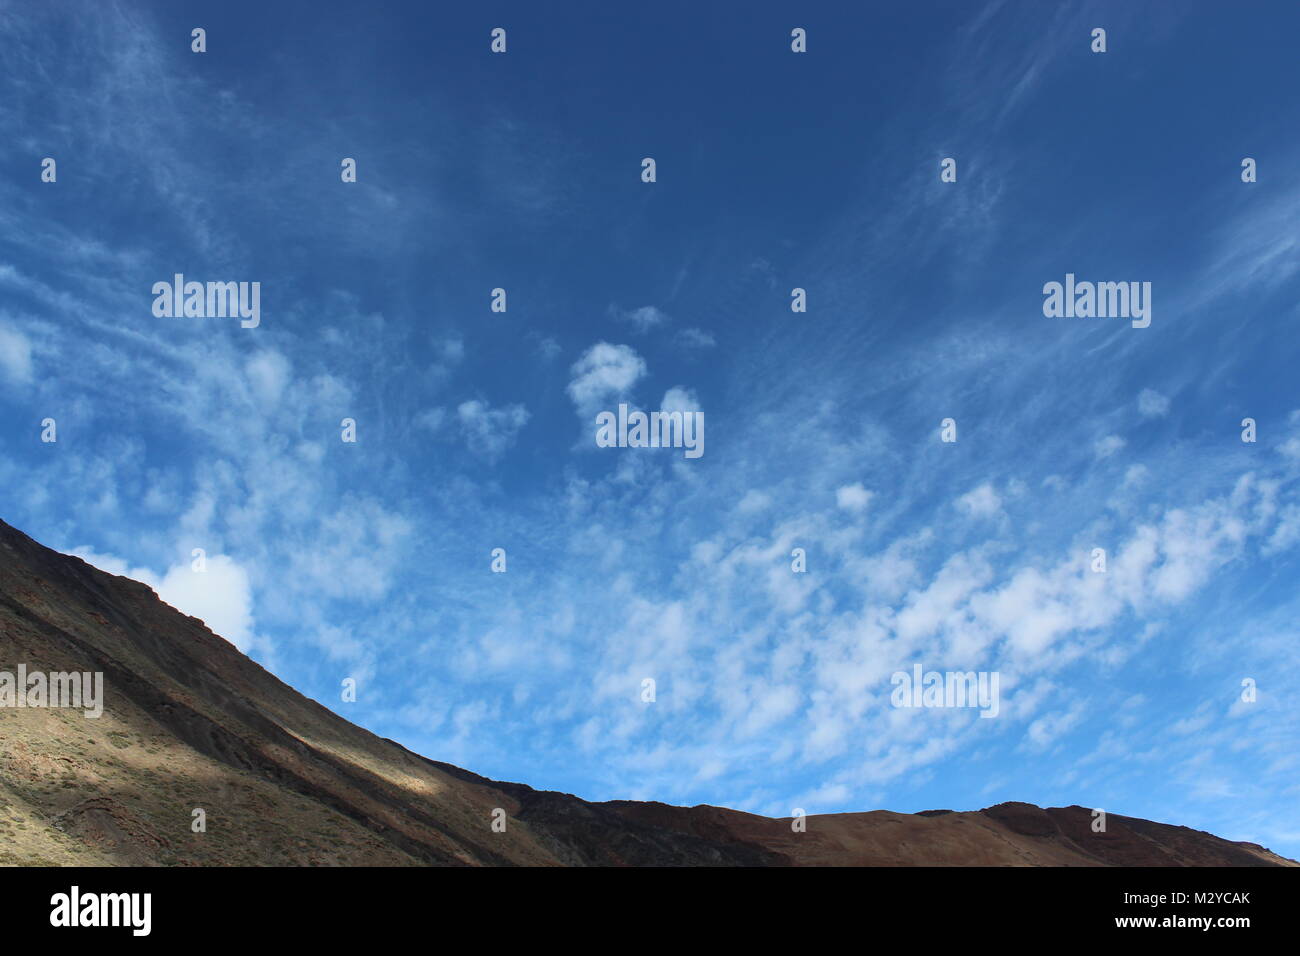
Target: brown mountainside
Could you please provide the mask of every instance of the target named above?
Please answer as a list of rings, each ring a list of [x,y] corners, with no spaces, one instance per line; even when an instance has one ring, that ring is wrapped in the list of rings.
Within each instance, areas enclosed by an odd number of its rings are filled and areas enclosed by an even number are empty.
[[[976,812],[852,813],[809,817],[805,833],[793,833],[789,822],[710,806],[688,808],[630,801],[589,802],[570,795],[495,781],[425,758],[347,721],[289,687],[194,619],[164,604],[147,585],[97,570],[79,559],[47,549],[0,520],[0,672],[104,672],[105,708],[98,720],[71,709],[0,708],[0,863],[11,865],[1060,865],[1297,865],[1257,845],[1225,841],[1207,833],[1110,814],[1106,834],[1091,833],[1089,810],[1007,803]],[[494,833],[489,822],[498,806],[509,815],[505,833]],[[206,810],[207,832],[191,832],[193,809]]]

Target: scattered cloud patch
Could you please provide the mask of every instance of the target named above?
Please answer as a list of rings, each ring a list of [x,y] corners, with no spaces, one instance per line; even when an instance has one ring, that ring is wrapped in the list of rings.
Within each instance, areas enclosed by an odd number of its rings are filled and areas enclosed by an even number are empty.
[[[1093,446],[1094,454],[1097,460],[1104,460],[1114,455],[1126,446],[1126,440],[1116,435],[1108,435],[1096,441]]]
[[[495,409],[480,400],[471,400],[462,403],[457,410],[457,416],[468,446],[472,452],[489,461],[496,461],[514,444],[518,433],[531,417],[524,406],[517,404]]]
[[[27,385],[33,380],[32,348],[29,340],[15,328],[6,324],[0,324],[0,378],[16,385]]]
[[[289,362],[279,351],[270,350],[260,352],[250,358],[245,366],[254,397],[265,407],[273,407],[279,402],[291,377],[291,367]]]
[[[989,483],[984,483],[959,498],[957,504],[959,508],[974,517],[990,517],[996,515],[1001,509],[1002,502],[1000,497]]]
[[[654,306],[650,305],[628,310],[611,305],[609,309],[610,314],[617,320],[630,325],[638,332],[644,334],[655,328],[668,323],[669,319],[666,313]]]
[[[710,332],[697,328],[688,328],[680,331],[676,337],[677,343],[687,349],[700,350],[714,347],[716,343],[715,337]]]
[[[629,346],[600,342],[590,348],[571,368],[573,378],[567,386],[567,391],[581,417],[587,419],[601,409],[612,398],[625,395],[646,373],[647,368],[643,359]]]
[[[667,390],[661,402],[661,410],[665,412],[695,412],[700,410],[700,406],[694,392],[680,387],[674,387]]]
[[[836,501],[839,508],[843,510],[858,513],[865,511],[874,496],[874,492],[867,490],[860,482],[840,487],[836,492]]]
[[[1170,399],[1158,392],[1147,387],[1138,395],[1138,406],[1140,414],[1147,418],[1164,417],[1168,413],[1170,406]]]

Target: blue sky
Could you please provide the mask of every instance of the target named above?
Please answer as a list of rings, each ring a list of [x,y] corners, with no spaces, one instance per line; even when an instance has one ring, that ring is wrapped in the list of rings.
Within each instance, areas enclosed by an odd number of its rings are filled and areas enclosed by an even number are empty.
[[[1297,550],[1300,545],[1300,397],[1296,393],[1300,198],[1294,5],[990,4],[686,4],[0,4],[0,516],[45,543],[146,581],[297,688],[381,735],[483,774],[584,796],[719,804],[765,813],[980,807],[1005,800],[1092,807],[1192,826],[1300,857]],[[692,461],[672,449],[596,448],[594,413],[620,404],[703,411],[706,454]],[[891,674],[914,666],[1000,674],[1001,713],[891,707]],[[261,282],[261,323],[153,316],[153,283],[186,278]],[[1152,322],[1043,316],[1043,284],[1079,279],[1152,283]],[[489,52],[491,28],[507,29],[507,53]],[[808,53],[790,52],[792,28],[807,29]],[[190,52],[192,28],[207,29],[207,53]],[[341,182],[342,158],[357,159],[358,182]],[[507,289],[507,312],[489,310],[491,289]],[[957,182],[939,181],[943,158],[957,159]],[[490,571],[492,548],[507,550],[507,573]],[[1107,52],[1090,51],[1092,28],[1107,29]],[[1241,442],[1242,418],[1257,420],[1258,442]],[[358,680],[357,702],[339,700],[344,677]],[[793,288],[807,289],[807,313],[790,311]],[[42,158],[57,159],[57,182],[41,182]],[[1242,183],[1242,158],[1257,160],[1258,182]],[[58,442],[39,441],[44,418],[57,420]],[[656,158],[657,182],[641,182],[642,158]],[[357,443],[340,440],[342,418],[357,421]],[[206,549],[208,571],[190,571],[192,549]]]

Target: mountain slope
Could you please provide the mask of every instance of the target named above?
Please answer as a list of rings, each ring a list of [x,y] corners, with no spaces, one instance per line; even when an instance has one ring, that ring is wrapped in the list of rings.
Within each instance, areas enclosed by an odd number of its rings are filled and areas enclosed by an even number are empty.
[[[1092,834],[1090,812],[1080,807],[1044,810],[1025,804],[1006,804],[973,813],[900,814],[883,811],[810,817],[806,833],[793,833],[790,823],[714,807],[687,808],[622,801],[598,803],[485,778],[414,754],[349,722],[293,690],[204,626],[160,601],[150,588],[41,546],[0,520],[0,671],[101,671],[105,677],[104,715],[89,720],[78,709],[0,709],[0,863],[23,865],[931,865],[1295,865],[1259,847],[1181,828],[1110,815],[1107,834]],[[496,807],[508,814],[505,833],[493,832],[490,824]],[[206,811],[206,833],[191,832],[194,809]]]

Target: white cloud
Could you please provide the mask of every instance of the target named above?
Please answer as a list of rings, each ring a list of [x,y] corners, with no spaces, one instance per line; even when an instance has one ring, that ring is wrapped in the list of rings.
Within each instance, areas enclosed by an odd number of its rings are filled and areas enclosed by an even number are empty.
[[[681,412],[686,413],[699,411],[700,407],[694,392],[680,387],[674,387],[667,390],[661,403],[661,410],[665,412]]]
[[[318,441],[305,441],[297,444],[296,451],[302,461],[312,465],[319,465],[325,458],[325,444]]]
[[[189,562],[173,566],[159,583],[144,581],[155,588],[162,600],[185,613],[203,620],[210,629],[246,652],[255,640],[252,607],[252,597],[248,574],[243,567],[224,554],[207,558],[205,572],[195,572]]]
[[[957,504],[970,515],[977,517],[988,517],[997,514],[1001,507],[1001,499],[988,482],[976,488],[959,498]]]
[[[140,581],[153,589],[163,601],[185,614],[198,618],[212,631],[229,641],[245,654],[256,643],[266,643],[255,635],[252,593],[247,570],[227,555],[206,556],[203,571],[195,571],[193,561],[186,561],[172,566],[161,578],[154,572],[145,567],[130,568],[126,560],[110,554],[101,554],[84,545],[67,552],[108,573]]]
[[[1288,549],[1300,542],[1300,506],[1288,505],[1281,512],[1278,524],[1262,550],[1265,555],[1271,555]]]
[[[646,372],[646,363],[630,346],[600,342],[589,349],[572,367],[573,380],[569,383],[567,390],[580,416],[586,419],[591,417],[610,396],[625,394]]]
[[[435,345],[436,350],[443,362],[449,365],[458,364],[463,358],[465,353],[463,339],[458,336],[453,336],[442,340]]]
[[[538,342],[537,349],[543,361],[548,362],[557,357],[561,351],[561,347],[557,341],[551,337],[543,337]]]
[[[436,340],[431,344],[437,359],[428,368],[427,379],[431,385],[438,386],[448,381],[452,378],[455,369],[463,360],[465,353],[463,340],[458,336],[453,335],[446,338]]]
[[[1144,483],[1150,477],[1150,470],[1144,465],[1140,464],[1136,464],[1129,467],[1126,472],[1123,482],[1124,487],[1135,487]]]
[[[279,401],[291,375],[290,363],[282,354],[273,350],[259,352],[246,362],[246,371],[255,397],[264,408],[275,406]]]
[[[513,445],[520,430],[531,417],[525,407],[519,404],[493,409],[485,403],[477,400],[463,402],[458,408],[457,414],[470,451],[490,461],[494,461]]]
[[[33,377],[30,342],[21,332],[9,325],[0,324],[0,376],[18,385],[30,384]]]
[[[1094,454],[1098,460],[1103,460],[1113,455],[1122,449],[1126,445],[1126,441],[1122,437],[1115,435],[1108,435],[1096,441],[1093,446]]]
[[[668,316],[661,310],[654,306],[649,305],[630,310],[624,310],[614,306],[610,306],[610,314],[620,321],[630,324],[640,333],[644,333],[655,327],[665,324],[669,321]]]
[[[1138,406],[1140,414],[1144,417],[1162,417],[1168,413],[1170,406],[1169,398],[1151,389],[1147,388],[1142,390],[1138,397]]]
[[[375,500],[345,496],[331,513],[314,516],[312,539],[280,557],[287,560],[288,568],[280,576],[317,602],[322,595],[341,598],[377,600],[387,593],[394,575],[404,560],[403,546],[411,531],[411,524],[405,517],[387,510]],[[301,612],[301,605],[294,605],[295,614]]]
[[[677,343],[689,349],[703,349],[712,347],[716,345],[715,337],[710,332],[696,328],[688,328],[679,332],[676,338]]]
[[[855,512],[860,512],[865,510],[874,496],[874,492],[867,490],[860,482],[838,488],[836,492],[836,499],[838,507],[844,510]]]
[[[1078,723],[1084,712],[1082,705],[1076,704],[1067,711],[1059,711],[1046,714],[1031,723],[1026,731],[1026,744],[1030,749],[1039,750],[1044,749],[1071,729]]]

